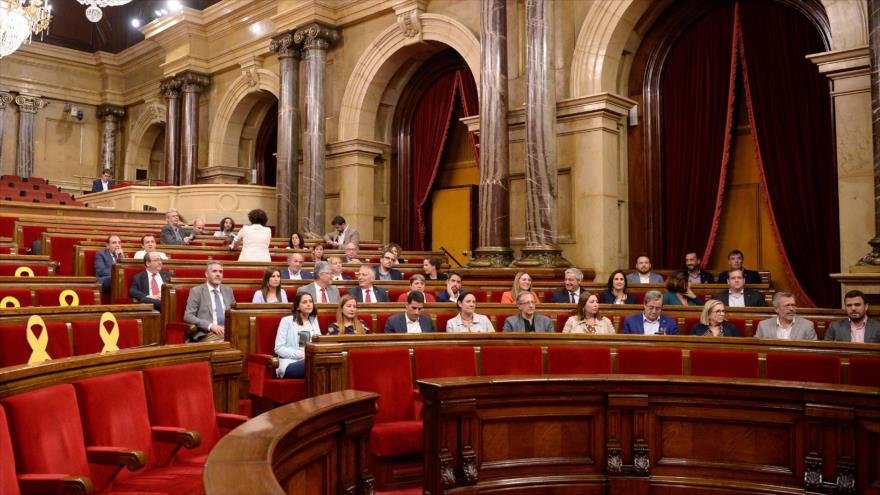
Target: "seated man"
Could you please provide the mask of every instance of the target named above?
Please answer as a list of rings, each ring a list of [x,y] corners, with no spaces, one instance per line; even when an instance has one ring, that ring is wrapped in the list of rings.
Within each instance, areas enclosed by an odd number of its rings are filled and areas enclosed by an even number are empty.
[[[410,277],[409,292],[417,291],[422,293],[426,302],[436,302],[436,297],[432,294],[424,291],[425,285],[425,277],[420,274],[414,274]],[[399,296],[397,302],[405,302],[409,294],[405,293]]]
[[[325,261],[320,261],[315,264],[314,278],[314,282],[299,288],[296,293],[303,292],[310,294],[314,302],[319,304],[338,303],[340,298],[339,290],[332,285],[332,270],[330,264]]]
[[[194,237],[193,233],[183,228],[180,224],[180,217],[177,209],[171,208],[166,213],[166,224],[162,229],[160,235],[160,240],[162,244],[177,245],[186,245],[190,244]]]
[[[626,279],[629,284],[644,283],[663,283],[664,279],[661,275],[651,271],[652,265],[649,257],[645,254],[641,254],[636,259],[635,267],[637,271],[627,274]]]
[[[146,253],[154,252],[158,253],[160,258],[163,260],[167,260],[168,258],[165,254],[156,250],[156,240],[154,235],[150,234],[145,234],[141,239],[142,250],[137,251],[134,255],[134,259],[143,259]]]
[[[507,318],[503,326],[503,332],[554,332],[554,325],[551,319],[544,315],[536,313],[536,301],[534,296],[530,291],[519,292],[516,300],[519,310],[517,315]]]
[[[583,272],[576,268],[567,268],[564,273],[564,287],[558,290],[553,293],[550,302],[555,303],[562,303],[577,304],[579,300],[580,294],[585,290],[579,286],[584,277]]]
[[[729,290],[717,294],[715,298],[722,302],[726,307],[767,307],[763,294],[755,290],[744,288],[745,280],[742,268],[737,268],[725,273]]]
[[[95,180],[92,184],[91,192],[93,193],[107,191],[113,187],[114,183],[111,179],[111,170],[108,168],[103,169],[101,178]]]
[[[867,317],[869,306],[866,301],[864,293],[858,290],[851,290],[844,295],[844,305],[849,318],[836,321],[829,325],[824,337],[824,341],[831,341],[861,343],[880,343],[880,322]]]
[[[384,333],[414,333],[435,332],[435,327],[430,317],[421,314],[425,300],[422,292],[410,291],[407,296],[407,303],[404,312],[396,314],[388,318],[385,325]]]
[[[207,230],[205,220],[202,218],[197,218],[193,221],[191,233],[193,235],[212,235],[212,233]]]
[[[354,242],[350,242],[345,245],[345,252],[344,263],[361,263],[362,261],[357,258],[357,253],[358,247]]]
[[[157,311],[161,311],[161,286],[171,278],[171,273],[162,270],[162,260],[158,252],[147,252],[144,258],[145,271],[136,274],[133,278],[132,283],[128,291],[129,297],[138,303],[147,304],[152,304]]]
[[[759,322],[755,336],[757,338],[764,338],[794,340],[817,340],[817,335],[812,321],[796,316],[796,301],[794,295],[788,292],[776,292],[773,298],[773,305],[777,314],[776,318],[770,318]]]
[[[686,273],[691,284],[703,284],[714,283],[714,278],[712,274],[702,269],[701,260],[698,253],[694,250],[693,250],[686,253],[685,260]]]
[[[342,258],[338,256],[331,256],[328,260],[331,266],[332,280],[337,281],[351,280],[351,277],[342,273],[343,266],[342,263]]]
[[[189,293],[183,319],[187,323],[196,326],[195,331],[188,334],[188,342],[207,342],[224,340],[225,332],[225,311],[235,302],[232,289],[222,284],[223,278],[223,265],[218,261],[210,261],[206,266],[206,283],[192,288]]]
[[[621,333],[626,334],[663,335],[678,335],[679,333],[675,320],[666,316],[661,314],[663,306],[662,301],[662,295],[659,291],[651,290],[645,294],[644,303],[644,309],[642,313],[629,316],[624,320]]]
[[[461,274],[455,271],[451,271],[448,275],[448,279],[446,281],[447,286],[446,290],[437,294],[436,302],[446,302],[457,303],[457,301],[467,293],[467,291],[461,290],[462,280]]]
[[[379,287],[375,287],[373,284],[375,277],[375,267],[367,264],[363,264],[359,268],[357,275],[358,283],[358,287],[352,289],[347,292],[356,299],[358,303],[365,303],[388,302],[388,295],[386,291]]]
[[[380,264],[376,270],[376,280],[403,280],[403,275],[398,269],[393,268],[397,261],[397,256],[392,249],[385,249],[380,260]]]
[[[728,260],[730,268],[727,272],[720,273],[717,280],[717,283],[726,283],[727,281],[729,271],[736,269],[742,269],[746,284],[757,284],[762,282],[760,274],[756,271],[748,270],[743,267],[744,256],[741,250],[735,249],[728,254]]]
[[[347,225],[345,219],[340,216],[335,216],[331,222],[331,224],[335,229],[324,236],[325,244],[337,249],[343,248],[348,243],[359,244],[359,232],[352,227]]]
[[[94,266],[96,279],[101,285],[103,293],[110,293],[111,287],[112,266],[124,256],[121,246],[121,239],[118,235],[112,234],[107,237],[106,249],[97,253],[94,260]]]
[[[304,262],[304,257],[298,253],[293,253],[288,258],[288,267],[281,271],[281,279],[300,280],[308,280],[313,279],[313,274],[301,268]]]

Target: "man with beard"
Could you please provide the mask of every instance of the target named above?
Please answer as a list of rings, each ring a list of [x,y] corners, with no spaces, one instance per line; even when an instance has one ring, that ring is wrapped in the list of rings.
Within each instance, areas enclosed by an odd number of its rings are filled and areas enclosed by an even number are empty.
[[[844,295],[844,305],[849,318],[836,321],[829,326],[824,337],[824,341],[831,341],[861,343],[880,343],[880,322],[867,317],[869,306],[866,301],[864,293],[858,290],[851,290]]]
[[[796,301],[794,295],[788,292],[777,292],[773,298],[773,304],[778,317],[764,320],[759,323],[755,334],[755,338],[763,338],[793,340],[817,340],[817,335],[812,322],[804,318],[796,316]]]
[[[686,252],[685,261],[686,273],[691,284],[706,284],[715,282],[712,274],[702,269],[699,254],[694,250]]]

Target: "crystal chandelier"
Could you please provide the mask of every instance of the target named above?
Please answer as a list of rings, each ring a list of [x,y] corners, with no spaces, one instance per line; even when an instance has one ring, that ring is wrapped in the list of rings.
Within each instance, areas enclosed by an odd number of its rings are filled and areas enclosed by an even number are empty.
[[[16,51],[25,40],[30,40],[34,34],[39,34],[47,31],[51,20],[51,7],[46,0],[0,0],[0,58]]]
[[[88,20],[94,23],[100,21],[103,16],[103,13],[100,7],[111,7],[124,5],[131,2],[131,0],[77,0],[80,4],[88,6],[85,13]]]

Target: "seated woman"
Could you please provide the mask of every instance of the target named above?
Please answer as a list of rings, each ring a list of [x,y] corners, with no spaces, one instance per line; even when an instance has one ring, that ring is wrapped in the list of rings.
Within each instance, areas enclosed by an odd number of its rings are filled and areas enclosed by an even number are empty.
[[[349,294],[345,294],[340,299],[339,305],[336,314],[336,320],[329,325],[327,331],[328,335],[340,335],[339,329],[344,328],[344,334],[353,334],[360,335],[369,334],[370,330],[367,323],[357,317],[357,300]]]
[[[700,318],[700,323],[695,324],[692,328],[691,333],[694,336],[708,336],[739,337],[738,327],[726,320],[725,306],[721,301],[713,299],[706,302],[703,308]]]
[[[477,333],[494,332],[495,330],[487,316],[476,313],[476,299],[473,293],[468,293],[456,301],[459,311],[457,316],[447,321],[446,330],[447,333]]]
[[[323,243],[318,243],[313,246],[312,251],[312,257],[311,261],[314,263],[321,261],[326,261],[324,254],[324,250],[325,248]]]
[[[271,229],[266,226],[268,219],[267,214],[261,209],[253,209],[248,214],[248,218],[251,224],[242,227],[229,246],[230,249],[234,249],[239,242],[242,246],[238,261],[248,261],[271,262],[271,257],[269,253],[269,247],[272,236]]]
[[[304,249],[304,241],[302,235],[297,232],[293,232],[295,233],[291,233],[288,243],[287,249]]]
[[[693,305],[698,306],[703,304],[701,299],[692,291],[689,278],[685,272],[681,271],[677,271],[672,273],[669,277],[666,284],[667,292],[663,295],[663,305]]]
[[[440,257],[432,256],[423,260],[423,267],[424,275],[426,280],[448,280],[448,275],[439,272],[440,267],[442,264],[442,260]]]
[[[281,275],[280,270],[273,268],[269,268],[264,271],[261,288],[253,294],[252,303],[287,303],[288,301],[285,290],[281,286]]]
[[[305,347],[312,337],[321,334],[317,319],[317,311],[311,295],[306,292],[297,292],[294,298],[292,306],[292,315],[282,318],[275,339],[274,351],[279,358],[279,366],[276,373],[279,378],[304,378],[305,372]]]
[[[219,229],[213,233],[214,237],[233,237],[235,234],[235,224],[234,220],[230,217],[224,217],[219,224]]]
[[[609,276],[607,284],[608,289],[599,294],[599,300],[600,304],[638,304],[635,295],[627,293],[628,284],[624,270],[616,270]]]
[[[604,334],[615,334],[616,332],[610,319],[600,314],[599,305],[599,300],[596,294],[586,291],[581,293],[577,306],[576,314],[568,318],[563,329],[563,333]]]
[[[537,293],[531,290],[532,284],[532,278],[527,272],[518,272],[515,277],[511,291],[502,292],[501,303],[511,304],[515,304],[518,296],[520,292],[530,292],[534,295],[536,303],[541,303],[540,299]]]
[[[425,277],[420,274],[413,274],[410,278],[409,290],[398,297],[397,302],[406,302],[407,300],[408,292],[415,291],[421,292],[425,298],[425,302],[436,302],[436,299],[433,293],[427,292],[424,291],[425,285]]]

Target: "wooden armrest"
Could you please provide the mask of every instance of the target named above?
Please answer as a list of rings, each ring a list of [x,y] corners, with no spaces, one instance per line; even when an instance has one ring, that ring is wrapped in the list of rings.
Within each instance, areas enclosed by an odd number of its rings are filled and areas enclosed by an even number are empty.
[[[87,477],[73,476],[69,476],[61,474],[19,474],[17,478],[22,495],[37,494],[47,494],[84,495],[93,492],[93,486],[91,480]]]
[[[176,427],[166,427],[155,426],[151,427],[154,439],[159,442],[176,444],[185,448],[190,449],[197,447],[201,444],[201,438],[199,432]]]
[[[217,422],[220,427],[231,430],[237,427],[247,421],[249,419],[243,415],[224,413],[217,413],[216,416]]]
[[[144,452],[135,450],[131,450],[119,447],[89,446],[86,450],[88,461],[91,463],[113,465],[126,467],[131,471],[135,471],[145,466],[146,462],[146,456]]]
[[[248,354],[247,359],[248,363],[253,363],[264,366],[268,368],[273,370],[279,368],[279,360],[277,356],[271,356],[267,354]]]

